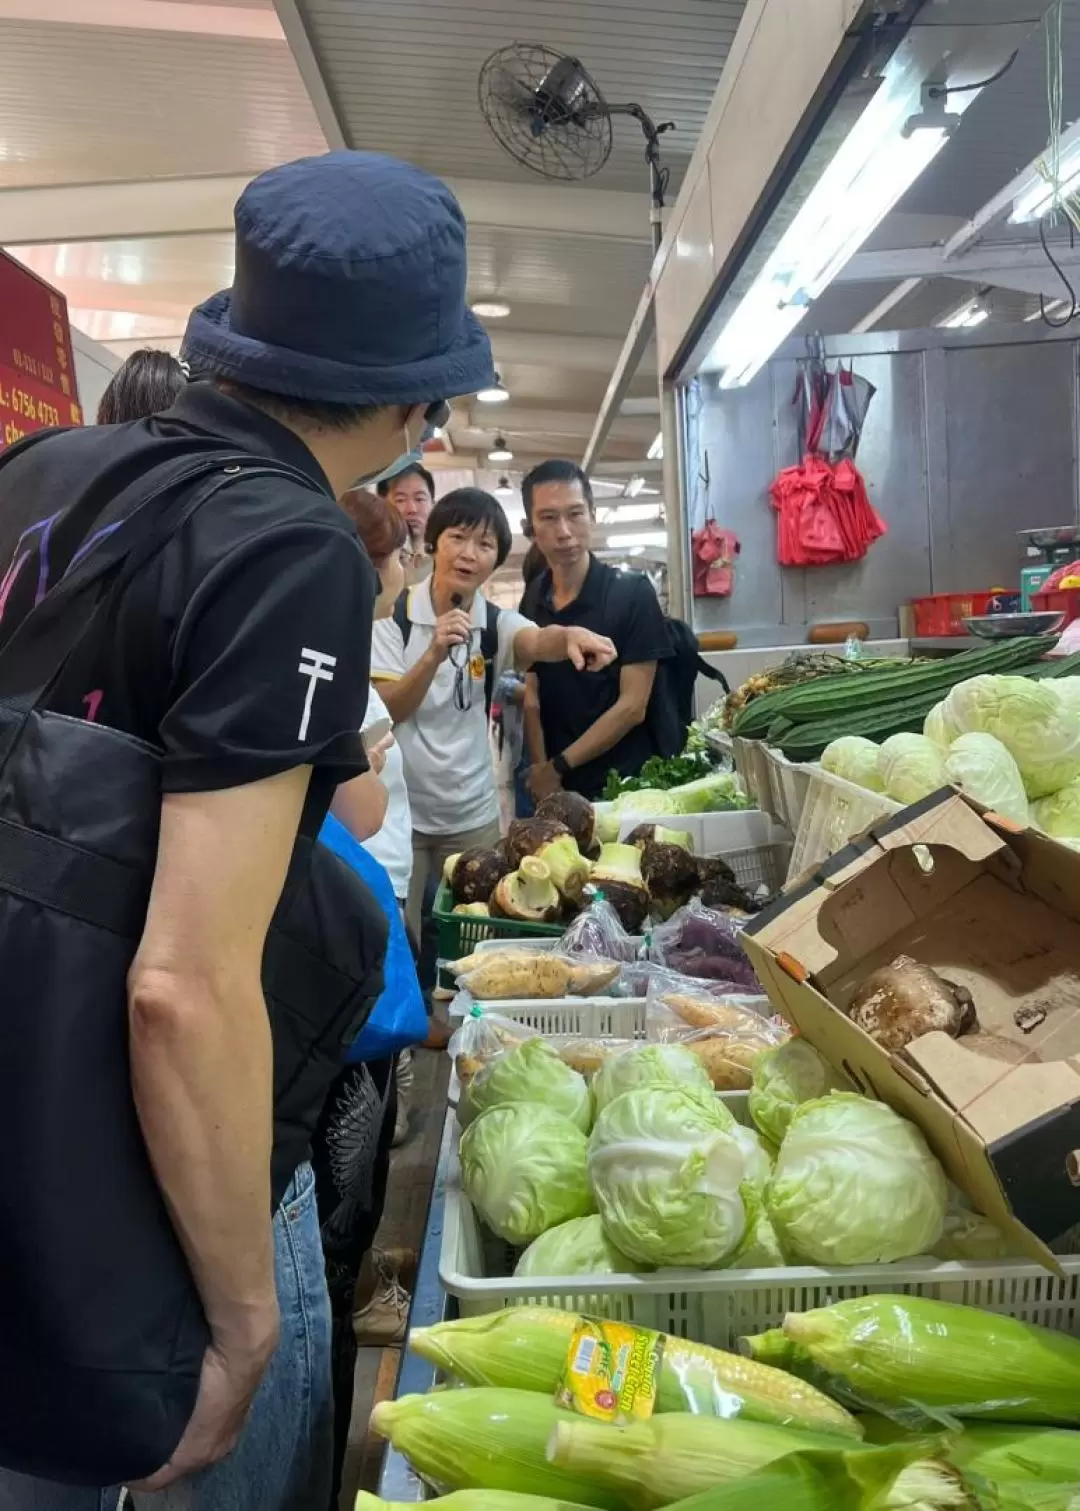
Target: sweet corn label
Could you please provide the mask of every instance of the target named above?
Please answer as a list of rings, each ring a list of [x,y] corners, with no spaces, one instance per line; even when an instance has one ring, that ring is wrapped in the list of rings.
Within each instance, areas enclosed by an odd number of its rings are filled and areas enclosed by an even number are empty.
[[[664,1341],[663,1334],[626,1324],[585,1318],[579,1323],[572,1334],[562,1381],[556,1395],[556,1404],[585,1416],[610,1423],[649,1419],[655,1407]]]

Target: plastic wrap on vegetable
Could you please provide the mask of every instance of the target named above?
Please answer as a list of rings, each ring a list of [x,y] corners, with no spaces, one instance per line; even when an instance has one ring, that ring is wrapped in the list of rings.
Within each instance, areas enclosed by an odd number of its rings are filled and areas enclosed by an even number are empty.
[[[649,982],[646,1011],[647,1038],[669,1045],[677,1043],[700,1059],[716,1091],[749,1090],[757,1056],[782,1044],[788,1036],[788,1029],[766,1016],[771,1007],[767,998],[739,993],[738,989],[715,993],[693,978],[681,978],[669,972],[656,972]]]
[[[844,1301],[830,1307],[785,1317],[783,1335],[830,1380],[840,1382],[850,1398],[896,1418],[904,1411],[916,1422],[921,1414],[934,1413],[949,1417],[1074,1426],[1080,1422],[1080,1340],[1069,1335],[975,1308],[911,1296],[873,1295]]]
[[[620,1096],[628,1092],[650,1087],[685,1090],[713,1100],[712,1082],[700,1059],[690,1049],[678,1044],[654,1043],[637,1043],[629,1046],[619,1053],[609,1056],[592,1081],[596,1112],[601,1111]]]
[[[447,1046],[462,1090],[459,1117],[465,1123],[488,1107],[515,1100],[539,1100],[578,1121],[567,1105],[581,1101],[576,1089],[548,1064],[550,1051],[566,1068],[589,1081],[610,1056],[632,1046],[633,1039],[589,1039],[571,1034],[541,1037],[528,1027],[472,1004],[466,1017]],[[555,1078],[562,1082],[562,1094],[557,1097],[551,1095]],[[544,1044],[543,1051],[529,1049],[531,1044]],[[514,1055],[509,1067],[500,1063]]]
[[[662,1342],[654,1410],[659,1413],[687,1412],[712,1417],[738,1417],[748,1421],[860,1439],[863,1426],[842,1407],[799,1379],[731,1353],[670,1335],[659,1335]],[[565,1375],[571,1347],[575,1347],[588,1320],[579,1314],[552,1307],[513,1307],[501,1312],[437,1324],[410,1332],[410,1348],[451,1377],[468,1385],[532,1391],[551,1398]],[[554,1231],[538,1241],[536,1248],[557,1236]],[[529,1268],[532,1275],[562,1273]],[[589,1218],[578,1227],[598,1220]]]
[[[494,950],[475,953],[448,965],[460,985],[478,1000],[548,999],[572,995],[596,995],[615,980],[620,968],[617,962],[565,956],[552,951],[528,950],[499,951]]]
[[[592,1096],[584,1076],[564,1062],[555,1047],[541,1037],[532,1037],[488,1058],[464,1078],[459,1068],[462,1090],[458,1110],[459,1121],[465,1126],[489,1109],[521,1102],[537,1103],[567,1118],[586,1134],[592,1126]],[[459,1055],[454,1064],[465,1067],[467,1057]]]
[[[762,989],[739,940],[740,929],[737,922],[726,915],[704,906],[696,899],[650,932],[649,960],[685,975],[740,984],[750,991],[760,993]]]
[[[636,961],[643,942],[626,931],[614,907],[602,896],[595,899],[570,923],[560,942],[560,952],[570,956],[583,956],[626,963]]]

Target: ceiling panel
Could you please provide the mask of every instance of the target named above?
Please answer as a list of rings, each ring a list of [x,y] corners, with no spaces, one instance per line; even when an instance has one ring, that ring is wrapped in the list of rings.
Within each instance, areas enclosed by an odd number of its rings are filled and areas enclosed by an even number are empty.
[[[491,327],[624,336],[652,262],[649,244],[474,226],[469,233],[469,289],[471,298],[499,298],[511,303],[511,318]],[[535,307],[540,307],[543,324],[537,327]]]
[[[435,172],[463,177],[537,181],[502,150],[484,124],[477,102],[477,81],[482,61],[494,50],[516,40],[537,42],[580,58],[610,103],[640,103],[657,121],[674,119],[679,130],[664,137],[663,153],[677,183],[695,144],[743,10],[740,0],[544,0],[459,0],[298,0],[334,103],[353,146],[391,151]],[[640,128],[631,120],[618,120],[611,159],[592,182],[598,188],[630,190],[647,186]]]
[[[285,42],[99,27],[0,21],[0,187],[70,184],[259,171],[298,156],[325,150],[325,142],[291,54]]]

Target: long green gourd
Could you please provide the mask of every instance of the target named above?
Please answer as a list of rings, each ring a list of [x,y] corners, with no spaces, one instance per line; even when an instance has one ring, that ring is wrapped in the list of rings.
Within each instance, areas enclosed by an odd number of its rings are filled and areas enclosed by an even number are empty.
[[[967,651],[947,660],[898,667],[895,671],[872,672],[856,677],[840,676],[828,677],[765,695],[748,703],[735,720],[732,733],[744,738],[761,738],[780,717],[795,723],[815,723],[843,710],[875,706],[933,691],[939,698],[953,686],[976,675],[999,674],[1036,660],[1055,644],[1056,636],[1003,641],[984,650]]]

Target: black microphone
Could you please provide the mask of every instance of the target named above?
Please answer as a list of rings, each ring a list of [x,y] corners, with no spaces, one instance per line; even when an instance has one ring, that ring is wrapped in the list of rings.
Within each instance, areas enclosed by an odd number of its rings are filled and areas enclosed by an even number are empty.
[[[455,592],[451,594],[450,600],[452,608],[460,608],[463,600],[461,593]]]

